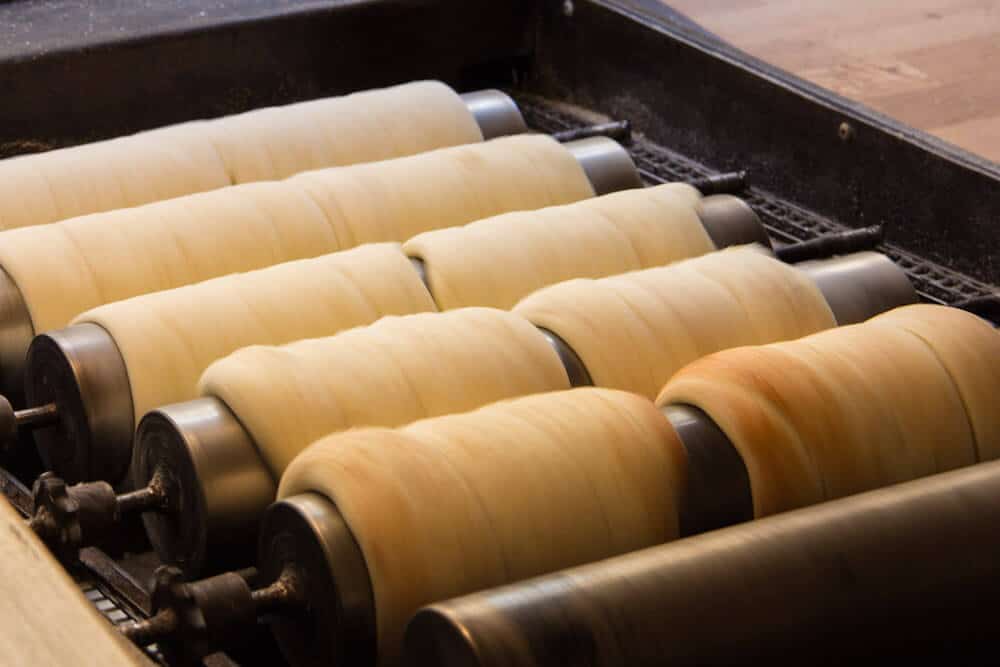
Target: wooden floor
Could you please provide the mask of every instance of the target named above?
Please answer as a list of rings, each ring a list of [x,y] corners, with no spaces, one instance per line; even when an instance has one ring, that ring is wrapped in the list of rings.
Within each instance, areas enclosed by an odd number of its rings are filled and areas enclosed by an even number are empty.
[[[761,59],[996,162],[1000,162],[1000,0],[665,0],[668,4],[736,46]]]

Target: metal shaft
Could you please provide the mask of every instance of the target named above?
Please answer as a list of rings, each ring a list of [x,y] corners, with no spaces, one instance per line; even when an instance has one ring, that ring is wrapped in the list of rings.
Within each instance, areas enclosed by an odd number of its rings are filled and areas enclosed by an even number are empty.
[[[25,409],[15,412],[15,418],[19,429],[26,427],[36,428],[54,423],[58,419],[59,413],[57,404],[53,402],[39,406]]]
[[[119,495],[117,498],[118,507],[121,514],[128,514],[137,512],[152,511],[160,509],[164,504],[165,500],[164,495],[159,489],[147,487],[138,490]]]
[[[303,582],[301,577],[293,566],[286,566],[279,577],[271,584],[263,588],[252,590],[251,599],[258,613],[274,612],[301,604],[304,600],[302,589]]]
[[[626,144],[631,142],[631,125],[629,120],[622,120],[592,125],[579,128],[575,128],[553,133],[552,137],[562,143],[575,140],[598,136],[604,136]]]
[[[0,444],[6,451],[13,451],[19,443],[18,435],[21,430],[32,429],[54,424],[59,417],[58,406],[53,401],[39,406],[15,411],[13,407],[6,397],[0,396]]]
[[[176,631],[179,625],[177,613],[171,609],[163,609],[148,619],[142,621],[138,621],[122,626],[120,630],[124,636],[138,646],[143,647],[157,642],[169,636]]]
[[[858,229],[854,229],[828,234],[812,239],[784,246],[776,249],[775,254],[778,259],[788,263],[793,263],[874,249],[884,240],[884,228],[880,225],[876,225]]]
[[[717,194],[730,194],[741,191],[746,189],[748,182],[748,174],[746,170],[712,175],[690,180],[689,184],[699,190],[703,195],[707,196]]]

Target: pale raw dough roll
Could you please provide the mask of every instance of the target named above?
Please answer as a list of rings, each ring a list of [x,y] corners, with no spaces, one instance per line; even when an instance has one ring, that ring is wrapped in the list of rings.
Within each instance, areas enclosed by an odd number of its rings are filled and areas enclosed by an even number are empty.
[[[936,351],[904,326],[911,314],[931,322],[938,309],[937,327],[946,326],[951,314],[941,307],[907,306],[892,317],[880,317],[858,325],[829,330],[799,340],[723,351],[696,361],[677,373],[666,385],[657,400],[659,406],[675,403],[694,405],[710,416],[731,439],[747,466],[758,517],[976,463],[975,441],[958,388],[940,359],[950,357],[957,348],[968,352],[979,331],[939,339]],[[983,360],[998,350],[984,347],[979,349]],[[1000,389],[1000,376],[993,375],[993,393]]]
[[[835,325],[833,314],[817,287],[803,273],[750,247],[728,249],[663,267],[633,272],[598,280],[576,279],[545,288],[520,301],[514,311],[563,338],[580,357],[596,385],[632,391],[653,398],[666,380],[684,365],[703,355],[731,347],[795,338]]]
[[[396,430],[380,429],[355,430],[322,439],[298,456],[281,480],[280,497],[313,490],[335,502],[360,546],[373,584],[380,665],[398,662],[404,624],[421,605],[662,543],[678,536],[678,500],[686,480],[686,457],[674,431],[646,399],[625,392],[587,388],[528,397],[487,406],[474,412],[425,420]]]
[[[415,162],[391,161],[358,166],[350,170],[321,170],[299,174],[289,180],[310,194],[327,215],[342,247],[389,240],[403,241],[426,231],[448,227],[510,211],[533,209],[572,202],[594,196],[594,191],[581,166],[567,149],[547,135],[521,135],[492,140],[481,144],[438,152],[438,159]]]
[[[200,374],[214,361],[250,344],[280,344],[303,338],[328,335],[375,321],[384,315],[434,311],[433,301],[397,244],[376,244],[315,258],[291,262],[248,273],[234,274],[197,284],[108,304],[80,315],[74,322],[94,322],[109,331],[124,359],[131,387],[135,424],[149,409],[194,398]]]
[[[951,376],[962,398],[976,441],[977,457],[980,462],[1000,458],[1000,412],[997,408],[998,382],[1000,375],[1000,334],[987,323],[978,317],[962,310],[924,304],[895,309],[872,319],[872,323],[885,323],[904,328],[919,337],[932,347]]]
[[[418,81],[392,87],[364,91],[341,97],[328,98],[257,110],[216,121],[208,121],[212,141],[233,184],[284,178],[303,171],[382,160],[416,154],[443,147],[480,142],[483,136],[477,122],[459,95],[448,86],[438,81]]]
[[[414,237],[402,246],[409,256],[423,258],[429,286],[438,306],[444,310],[476,304],[511,309],[520,299],[542,287],[574,278],[596,278],[663,265],[716,250],[694,209],[701,196],[691,185],[678,183],[628,190],[563,206],[551,207],[529,212],[513,212],[453,228],[433,231]]]
[[[279,182],[252,183],[128,209],[0,234],[0,264],[18,286],[27,304],[36,333],[64,326],[77,314],[100,305],[226,275],[349,248],[362,243],[403,240],[423,230],[460,224],[506,211],[562,204],[594,194],[584,172],[569,152],[550,137],[539,135],[505,138],[472,145],[454,147],[390,161],[310,172]]]
[[[387,317],[372,325],[320,339],[300,341],[280,347],[255,346],[238,351],[212,364],[201,377],[200,393],[222,399],[247,429],[276,479],[295,456],[311,442],[330,433],[358,426],[396,426],[429,417],[469,410],[501,399],[569,388],[567,374],[553,349],[531,324],[508,312],[483,308],[466,308],[445,313]]]
[[[442,82],[424,81],[349,95],[257,110],[212,120],[189,122],[101,142],[0,161],[0,229],[37,225],[102,211],[123,208],[251,181],[280,179],[305,170],[379,160],[483,140],[477,124],[459,96]]]

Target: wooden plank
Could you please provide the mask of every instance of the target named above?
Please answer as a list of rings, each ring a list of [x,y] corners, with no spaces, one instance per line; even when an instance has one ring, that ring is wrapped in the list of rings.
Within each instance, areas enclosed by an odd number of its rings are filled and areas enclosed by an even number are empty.
[[[858,0],[757,0],[748,3],[724,0],[666,0],[670,5],[747,52],[810,81],[994,161],[1000,161],[1000,130],[993,125],[1000,122],[1000,78],[991,67],[1000,55],[1000,0],[909,0],[905,2]]]
[[[0,628],[0,663],[7,665],[55,665],[107,667],[151,664],[115,630],[85,598],[72,580],[5,499],[0,497]]]

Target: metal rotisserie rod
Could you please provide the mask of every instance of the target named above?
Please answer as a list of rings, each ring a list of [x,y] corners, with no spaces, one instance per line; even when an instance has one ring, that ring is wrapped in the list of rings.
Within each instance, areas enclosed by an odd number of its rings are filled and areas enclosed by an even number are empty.
[[[994,574],[1000,543],[993,519],[1000,494],[1000,463],[992,462],[821,504],[424,608],[410,623],[407,635],[409,665],[533,667],[546,664],[631,665],[716,665],[757,664],[766,658],[786,662],[790,657],[828,665],[861,658],[892,660],[936,656],[947,661],[959,644],[974,652],[993,643],[994,625],[986,610],[1000,602],[1000,580]]]

